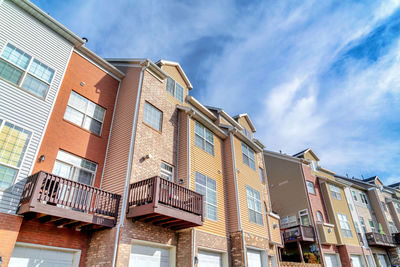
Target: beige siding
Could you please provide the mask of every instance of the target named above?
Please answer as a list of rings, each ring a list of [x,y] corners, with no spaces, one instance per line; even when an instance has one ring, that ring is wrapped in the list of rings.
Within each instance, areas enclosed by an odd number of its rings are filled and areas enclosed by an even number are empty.
[[[253,132],[248,122],[247,123],[247,119],[245,117],[241,117],[237,120],[239,124],[245,128],[250,132],[252,137],[253,137]]]
[[[267,214],[267,218],[269,221],[269,228],[271,239],[271,241],[276,243],[280,244],[282,243],[280,230],[279,221],[278,219],[272,216],[268,215]],[[275,229],[274,226],[274,225],[276,225]]]
[[[160,68],[165,72],[173,79],[181,85],[184,89],[184,99],[188,93],[188,88],[182,76],[178,70],[175,66],[164,65]]]

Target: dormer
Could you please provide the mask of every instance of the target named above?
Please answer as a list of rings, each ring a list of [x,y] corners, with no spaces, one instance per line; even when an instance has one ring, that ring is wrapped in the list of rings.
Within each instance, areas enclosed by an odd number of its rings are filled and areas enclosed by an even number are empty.
[[[329,178],[333,178],[335,174],[335,173],[331,171],[320,166],[318,162],[321,160],[318,157],[311,148],[308,148],[304,150],[297,153],[292,156],[294,157],[301,158],[310,161],[310,166],[313,171],[318,173],[318,175]]]
[[[165,60],[161,60],[156,63],[157,67],[158,66],[168,75],[166,81],[166,92],[175,100],[181,104],[185,102],[186,97],[189,93],[189,92],[193,87],[179,63]]]
[[[247,113],[243,113],[245,114],[240,114],[232,118],[235,119],[243,128],[242,133],[251,140],[253,139],[253,133],[257,132],[254,126]]]

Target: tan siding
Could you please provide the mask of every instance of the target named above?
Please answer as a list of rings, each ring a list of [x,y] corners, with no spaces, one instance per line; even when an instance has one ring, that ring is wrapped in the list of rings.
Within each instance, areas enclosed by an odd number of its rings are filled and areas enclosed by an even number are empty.
[[[281,244],[282,243],[281,238],[281,236],[279,224],[279,220],[276,218],[268,215],[269,223],[269,228],[271,237],[271,241],[277,243]],[[274,225],[276,225],[276,227],[274,230]]]
[[[214,135],[214,156],[211,155],[195,145],[194,139],[195,133],[194,134],[195,121],[190,119],[191,141],[191,149],[190,147],[191,155],[191,189],[195,191],[195,173],[196,171],[213,179],[216,181],[217,191],[217,222],[206,218],[203,226],[196,228],[200,230],[218,235],[226,235],[225,206],[223,180],[222,149],[223,142],[221,139]]]
[[[219,116],[220,122],[221,123],[227,125],[231,125],[231,123],[230,123],[225,119],[221,116]]]
[[[250,126],[245,117],[241,117],[238,119],[238,123],[245,128],[250,132],[252,137],[253,137],[253,132]]]
[[[184,99],[188,93],[188,88],[183,78],[178,70],[175,66],[164,65],[160,68],[165,72],[173,79],[181,85],[184,89]]]

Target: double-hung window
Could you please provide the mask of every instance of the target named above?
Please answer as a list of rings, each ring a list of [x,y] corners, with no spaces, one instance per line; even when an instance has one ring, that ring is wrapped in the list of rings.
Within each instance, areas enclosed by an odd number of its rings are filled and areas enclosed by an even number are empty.
[[[368,199],[366,194],[364,193],[360,193],[361,202],[365,204],[368,204]]]
[[[352,190],[351,193],[354,200],[354,201],[358,201],[357,195],[355,191]]]
[[[182,86],[170,77],[167,77],[167,85],[166,89],[168,93],[169,93],[181,102],[183,102],[184,90]]]
[[[362,228],[365,234],[366,232],[367,234],[367,231],[364,219],[361,217],[359,217],[360,223]]]
[[[103,127],[104,118],[106,110],[102,107],[82,96],[73,91],[72,90],[64,116],[64,120],[65,119],[98,135],[101,135],[102,125]]]
[[[84,159],[61,150],[59,150],[56,159],[53,169],[53,174],[62,177],[78,182],[83,183],[88,185],[92,185],[96,172],[97,168],[97,164],[91,161]]]
[[[341,200],[342,199],[341,195],[340,188],[334,185],[329,185],[332,197],[338,200]]]
[[[29,55],[11,44],[7,44],[0,57],[0,77],[14,84],[23,88],[29,92],[44,99],[53,78],[55,71],[38,60],[33,58]]]
[[[162,162],[161,161],[161,166],[160,177],[166,179],[170,181],[173,181],[174,169],[174,167],[166,163]]]
[[[319,222],[323,222],[324,221],[323,218],[322,212],[318,211],[317,212],[317,219]]]
[[[253,149],[252,149],[244,143],[242,142],[241,146],[242,152],[243,161],[246,165],[250,166],[254,171],[255,169],[255,153]]]
[[[147,102],[146,101],[144,107],[144,111],[143,122],[145,123],[151,127],[161,132],[162,128],[162,121],[163,115],[161,111],[149,103]]]
[[[9,122],[0,119],[0,189],[5,189],[9,187],[13,184],[20,167],[29,142],[31,137],[32,133]]]
[[[265,183],[265,180],[263,170],[262,168],[259,168],[259,172],[260,178],[261,183]]]
[[[263,225],[263,220],[261,204],[260,192],[248,186],[246,188],[249,217],[250,222],[257,223],[255,224]]]
[[[314,186],[314,183],[310,181],[306,181],[308,193],[315,194],[316,194]]]
[[[369,220],[370,227],[372,232],[376,233],[376,230],[374,222],[371,220]]]
[[[338,213],[338,217],[341,229],[344,237],[348,238],[352,238],[353,237],[351,229],[350,224],[346,215]]]
[[[217,201],[216,182],[215,180],[202,174],[198,172],[195,172],[195,191],[203,195],[204,195],[205,204],[206,210],[206,216],[207,218],[212,220],[217,221]]]
[[[243,126],[243,131],[242,131],[245,136],[250,139],[252,139],[251,136],[251,132],[245,128]]]
[[[282,217],[280,221],[281,227],[282,229],[285,228],[291,227],[297,225],[297,219],[296,215],[292,215],[290,216],[286,216]]]
[[[214,155],[214,136],[212,132],[208,129],[198,122],[196,120],[195,125],[195,145],[212,155]]]
[[[398,233],[397,228],[393,222],[388,222],[389,226],[390,233],[393,234],[397,233],[397,231]]]

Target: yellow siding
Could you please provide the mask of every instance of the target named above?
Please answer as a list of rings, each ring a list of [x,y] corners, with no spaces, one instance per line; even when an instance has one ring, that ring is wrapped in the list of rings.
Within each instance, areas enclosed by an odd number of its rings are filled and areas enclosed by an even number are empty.
[[[224,199],[223,176],[222,154],[223,142],[221,139],[214,135],[214,156],[211,155],[195,145],[194,137],[195,135],[194,129],[195,121],[190,119],[191,143],[190,151],[191,173],[190,189],[195,190],[195,173],[196,171],[213,179],[216,181],[217,191],[217,221],[215,221],[205,218],[204,225],[196,228],[196,229],[218,235],[225,236],[226,232],[225,205]]]
[[[248,232],[262,236],[268,237],[268,225],[266,221],[266,217],[263,215],[263,226],[250,222],[248,214],[247,195],[246,190],[246,186],[249,186],[256,190],[260,192],[262,209],[263,214],[265,214],[264,207],[264,201],[267,203],[264,192],[265,192],[265,187],[260,180],[258,167],[262,160],[261,156],[256,154],[256,170],[251,169],[250,167],[243,162],[241,148],[241,141],[234,136],[234,143],[235,157],[236,167],[238,170],[237,174],[238,186],[239,207],[240,207],[241,222],[243,230]]]
[[[220,120],[220,123],[227,125],[231,125],[231,123],[230,123],[225,119],[221,116],[219,116]]]
[[[268,215],[269,223],[269,227],[271,235],[271,241],[276,243],[281,244],[282,242],[281,237],[279,224],[279,220],[276,218],[272,216]],[[274,230],[274,225],[276,225],[276,227]]]
[[[250,126],[245,118],[246,117],[241,117],[238,119],[238,123],[245,128],[250,132],[252,137],[253,137],[253,132]]]
[[[337,244],[337,241],[334,226],[329,226],[325,224],[317,224],[317,226],[320,236],[322,245],[323,244]]]

